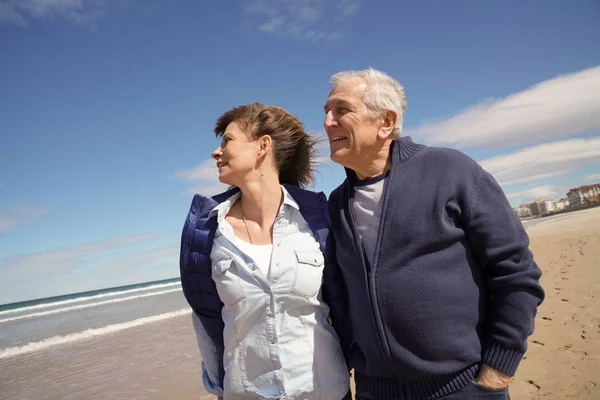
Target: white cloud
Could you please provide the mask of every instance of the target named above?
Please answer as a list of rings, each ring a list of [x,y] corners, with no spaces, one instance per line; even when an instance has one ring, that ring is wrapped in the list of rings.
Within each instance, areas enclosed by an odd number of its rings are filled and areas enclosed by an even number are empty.
[[[268,21],[261,25],[260,25],[258,29],[264,32],[273,33],[277,32],[285,22],[285,19],[281,17],[273,17]]]
[[[181,170],[175,173],[176,178],[192,183],[194,185],[186,190],[186,192],[191,193],[199,193],[208,196],[214,195],[227,190],[228,186],[222,183],[218,179],[218,172],[216,166],[215,161],[211,159],[207,159],[195,167],[194,168]]]
[[[0,231],[10,229],[27,223],[45,214],[46,210],[34,207],[33,205],[27,204],[16,204],[11,206],[3,208],[0,208]]]
[[[23,17],[17,10],[15,5],[16,1],[11,1],[4,3],[0,3],[0,22],[4,21],[11,24],[24,27],[28,25],[27,21]]]
[[[8,0],[0,4],[0,20],[20,26],[28,26],[30,21],[36,19],[46,20],[47,19],[63,19],[77,25],[94,26],[94,22],[106,14],[107,4],[107,0]]]
[[[592,175],[588,175],[584,178],[585,180],[596,181],[600,181],[600,174],[594,174]]]
[[[50,249],[38,252],[32,253],[0,259],[0,272],[21,274],[25,271],[36,271],[36,279],[40,279],[57,273],[81,266],[85,261],[91,257],[96,257],[134,245],[150,239],[154,236],[150,234],[143,234],[108,238],[97,241]],[[10,280],[1,279],[5,282]]]
[[[317,43],[335,41],[341,39],[340,23],[344,20],[357,14],[362,4],[362,0],[344,0],[337,2],[330,0],[247,0],[243,6],[246,13],[257,20],[256,25],[258,30],[266,33],[306,40]]]
[[[600,129],[600,66],[557,77],[537,84],[530,88],[498,100],[494,99],[469,108],[450,118],[412,128],[405,128],[405,135],[417,136],[432,144],[450,144],[460,147],[476,147],[481,146],[498,147],[532,143],[574,134]]]
[[[336,19],[340,21],[350,17],[356,16],[358,12],[362,5],[361,1],[355,0],[340,0],[337,5],[336,9],[338,13],[337,14]]]
[[[600,137],[584,139],[572,139],[548,143],[525,148],[511,153],[494,157],[481,161],[480,164],[498,180],[501,185],[506,186],[517,183],[529,182],[548,178],[561,176],[585,166],[600,162]]]
[[[163,235],[153,234],[143,234],[108,238],[92,242],[68,246],[0,259],[0,304],[83,291],[175,277],[178,275],[179,244],[164,245],[161,241],[165,239],[169,242],[179,239],[179,233],[175,234],[171,232]]]
[[[551,199],[555,197],[556,193],[555,186],[548,185],[536,187],[522,191],[517,192],[507,193],[507,198],[510,200],[514,200],[518,199],[522,202],[538,200],[545,199]]]

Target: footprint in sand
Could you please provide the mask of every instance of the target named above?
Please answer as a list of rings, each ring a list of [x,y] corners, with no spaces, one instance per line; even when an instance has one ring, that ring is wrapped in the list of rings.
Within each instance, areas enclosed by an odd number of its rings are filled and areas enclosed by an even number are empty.
[[[541,386],[537,384],[532,380],[529,380],[525,381],[529,384],[530,384],[536,387],[537,390],[540,390],[541,388]]]

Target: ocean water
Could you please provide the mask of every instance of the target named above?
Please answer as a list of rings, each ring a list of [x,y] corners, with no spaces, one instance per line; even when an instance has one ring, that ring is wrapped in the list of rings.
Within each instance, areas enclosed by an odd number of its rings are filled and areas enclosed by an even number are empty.
[[[191,326],[190,309],[183,296],[179,279],[166,280],[37,300],[0,306],[0,399],[119,399],[203,398],[207,395],[202,389],[199,369],[200,359]]]

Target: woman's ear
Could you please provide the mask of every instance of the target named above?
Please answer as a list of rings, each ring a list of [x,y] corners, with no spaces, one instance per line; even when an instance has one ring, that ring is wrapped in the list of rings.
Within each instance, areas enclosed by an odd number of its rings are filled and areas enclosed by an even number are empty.
[[[264,135],[257,139],[258,145],[258,157],[262,157],[270,152],[272,148],[272,140],[270,136],[268,135]]]

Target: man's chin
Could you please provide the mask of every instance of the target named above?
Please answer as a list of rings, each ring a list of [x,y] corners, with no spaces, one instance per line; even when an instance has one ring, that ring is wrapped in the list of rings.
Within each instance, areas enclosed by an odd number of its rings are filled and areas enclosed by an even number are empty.
[[[339,164],[343,166],[346,166],[347,156],[347,152],[343,151],[334,151],[330,153],[330,159],[334,162]]]

